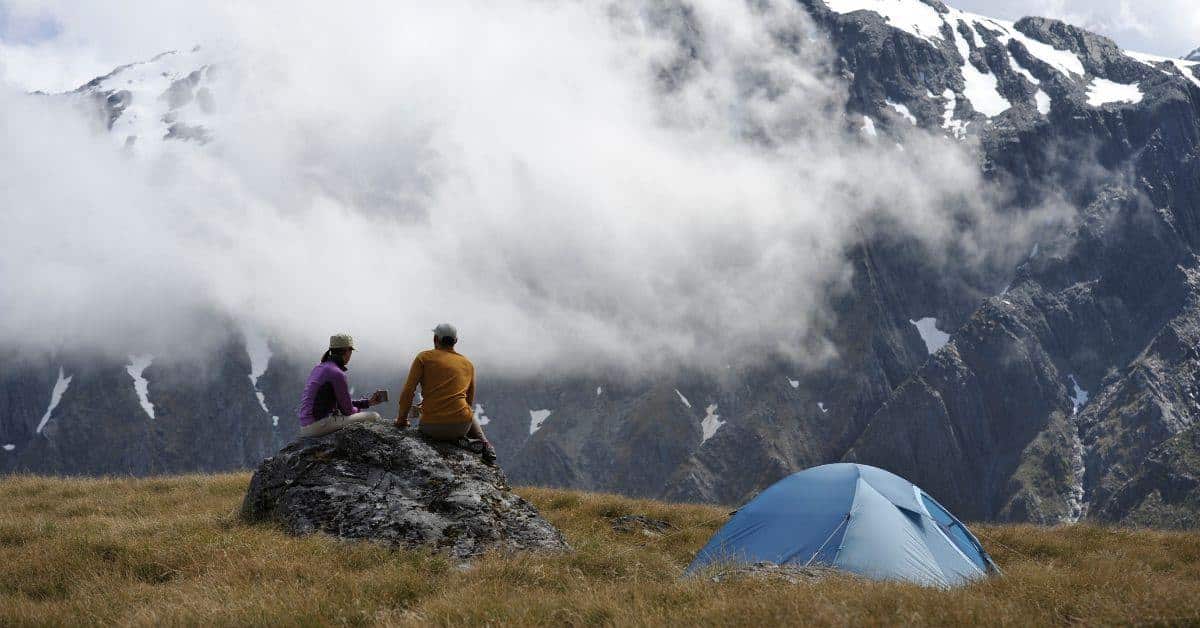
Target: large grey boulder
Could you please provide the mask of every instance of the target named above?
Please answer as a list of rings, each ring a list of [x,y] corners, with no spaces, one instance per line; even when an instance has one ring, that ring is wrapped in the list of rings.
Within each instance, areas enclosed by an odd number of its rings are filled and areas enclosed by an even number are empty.
[[[261,464],[253,476],[241,510],[242,519],[249,522],[276,521],[292,534],[322,532],[346,539],[366,539],[409,548],[430,547],[461,557],[473,556],[493,548],[504,550],[569,550],[562,534],[539,514],[534,506],[511,491],[500,468],[483,464],[478,455],[449,444],[431,442],[412,430],[400,430],[387,423],[356,425],[321,437],[298,439]]]

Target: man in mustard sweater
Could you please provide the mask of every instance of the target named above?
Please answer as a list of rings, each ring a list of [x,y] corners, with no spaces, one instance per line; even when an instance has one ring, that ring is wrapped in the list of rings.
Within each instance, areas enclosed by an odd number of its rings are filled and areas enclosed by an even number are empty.
[[[434,349],[420,352],[413,361],[399,400],[399,413],[395,424],[401,429],[409,427],[409,415],[412,409],[417,386],[421,386],[422,402],[418,407],[420,411],[419,431],[434,440],[451,441],[467,438],[482,442],[482,459],[489,464],[496,459],[496,452],[486,438],[478,421],[474,418],[475,372],[473,364],[464,356],[454,350],[459,334],[452,324],[442,323],[434,329]]]

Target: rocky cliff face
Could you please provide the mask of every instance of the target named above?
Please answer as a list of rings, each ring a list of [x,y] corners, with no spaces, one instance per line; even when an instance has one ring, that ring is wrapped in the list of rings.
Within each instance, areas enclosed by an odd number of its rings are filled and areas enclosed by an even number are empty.
[[[1123,52],[1105,39],[1055,21],[1029,18],[1011,26],[932,5],[950,27],[939,46],[880,25],[874,14],[819,14],[834,30],[849,33],[841,45],[868,116],[881,101],[922,108],[906,99],[922,91],[938,94],[940,77],[955,96],[953,127],[972,91],[970,75],[989,74],[1011,107],[986,120],[974,102],[967,131],[981,134],[981,164],[995,177],[1012,177],[1020,198],[1035,202],[1047,184],[1066,194],[1081,212],[1078,227],[1039,244],[1017,269],[1010,288],[984,302],[938,354],[925,363],[883,403],[845,458],[884,466],[927,488],[968,518],[1051,522],[1078,519],[1124,484],[1151,448],[1187,428],[1198,410],[1189,395],[1188,338],[1196,332],[1189,315],[1195,260],[1200,92],[1195,66]],[[1085,172],[1055,155],[1066,146],[1088,147],[1104,175]],[[949,71],[932,75],[918,56],[941,57]],[[960,63],[965,83],[960,91],[953,69]]]
[[[251,365],[239,337],[233,336],[212,355],[190,356],[185,360],[131,358],[127,361],[102,356],[58,354],[52,358],[42,357],[43,368],[25,373],[26,380],[9,385],[6,390],[44,393],[37,405],[10,416],[14,431],[5,433],[3,440],[16,441],[3,459],[7,470],[69,474],[149,474],[193,471],[217,471],[253,465],[283,440],[272,420],[258,403],[247,376]],[[32,373],[53,373],[55,380],[44,376],[35,386],[27,382]]]
[[[900,150],[914,126],[972,146],[981,172],[1012,195],[999,211],[1019,213],[1058,202],[1074,216],[1067,228],[1038,232],[1018,261],[981,271],[950,254],[936,261],[913,240],[873,238],[846,252],[856,269],[848,289],[829,292],[836,318],[825,331],[838,357],[816,369],[773,359],[749,369],[734,364],[723,374],[680,371],[652,382],[632,382],[620,373],[514,379],[482,372],[478,410],[513,481],[734,505],[790,472],[831,461],[852,460],[884,467],[921,485],[964,518],[1052,522],[1087,518],[1191,526],[1196,512],[1193,465],[1199,332],[1196,247],[1200,242],[1200,63],[1128,53],[1106,39],[1057,21],[1029,17],[1014,24],[958,11],[934,0],[897,1],[895,14],[882,15],[853,0],[801,0],[835,52],[849,100],[839,122],[885,150]],[[0,442],[13,445],[3,456],[3,469],[70,473],[144,473],[248,467],[289,441],[295,433],[294,407],[312,356],[288,356],[276,346],[259,372],[237,333],[223,350],[198,366],[159,356],[135,376],[137,362],[64,355],[11,355],[0,371]],[[203,128],[207,61],[176,66],[155,89],[179,97],[154,99],[161,125],[142,132],[171,140],[199,139],[169,130],[175,122]],[[80,90],[102,107],[113,130],[142,100],[99,79]],[[356,385],[397,389],[404,374],[399,366],[385,371],[352,370]]]
[[[1095,518],[1104,521],[1125,523],[1134,525],[1194,529],[1200,524],[1200,427],[1193,425],[1152,450],[1138,466],[1133,476],[1105,501],[1095,514]]]

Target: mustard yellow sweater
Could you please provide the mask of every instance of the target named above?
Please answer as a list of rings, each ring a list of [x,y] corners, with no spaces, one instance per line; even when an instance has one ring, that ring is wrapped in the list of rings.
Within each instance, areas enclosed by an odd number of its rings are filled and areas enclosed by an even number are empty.
[[[421,422],[431,424],[449,424],[466,423],[472,421],[475,390],[475,376],[473,364],[465,357],[451,349],[435,349],[420,352],[413,361],[399,401],[399,417],[406,417],[411,409],[417,385],[421,385],[423,398],[421,409]]]

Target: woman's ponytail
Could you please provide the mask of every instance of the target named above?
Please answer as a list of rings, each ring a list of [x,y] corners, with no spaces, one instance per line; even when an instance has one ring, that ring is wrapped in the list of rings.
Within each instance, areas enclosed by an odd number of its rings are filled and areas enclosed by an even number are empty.
[[[346,349],[328,349],[323,355],[321,359],[321,363],[332,361],[336,363],[341,369],[345,370],[345,359]]]

